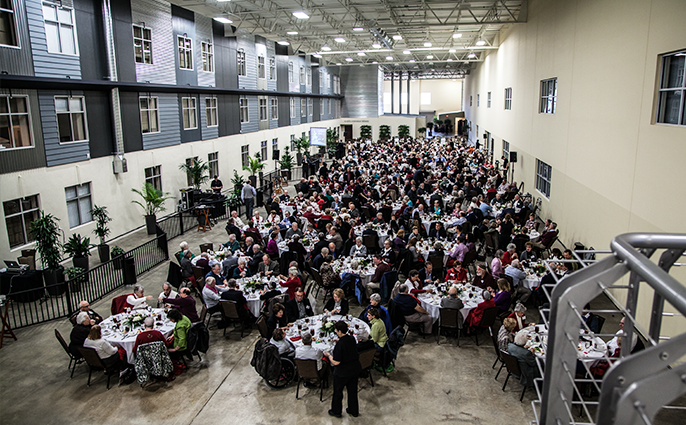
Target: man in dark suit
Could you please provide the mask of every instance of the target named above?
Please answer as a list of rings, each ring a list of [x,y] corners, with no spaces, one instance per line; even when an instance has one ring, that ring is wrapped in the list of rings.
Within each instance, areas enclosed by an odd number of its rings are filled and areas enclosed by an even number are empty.
[[[327,241],[323,232],[319,232],[318,236],[319,240],[314,246],[310,254],[313,258],[320,254],[322,248],[327,247],[328,249],[328,241]]]
[[[328,256],[329,254],[329,248],[325,247],[324,246],[320,252],[313,260],[313,267],[318,270],[320,269],[321,265],[324,261],[324,257]]]
[[[290,323],[292,323],[299,319],[313,316],[314,312],[309,301],[309,299],[304,296],[304,291],[302,287],[296,288],[295,297],[287,302],[285,306],[286,310],[286,314]]]
[[[229,289],[221,294],[221,300],[226,301],[234,301],[236,304],[236,309],[240,318],[247,324],[254,323],[255,319],[254,315],[252,314],[247,305],[247,301],[241,291],[237,290],[237,284],[235,279],[229,279],[227,282]]]
[[[252,250],[253,251],[248,254],[252,256],[249,261],[248,266],[252,274],[256,273],[260,263],[263,261],[264,253],[261,248],[258,244],[254,244]]]

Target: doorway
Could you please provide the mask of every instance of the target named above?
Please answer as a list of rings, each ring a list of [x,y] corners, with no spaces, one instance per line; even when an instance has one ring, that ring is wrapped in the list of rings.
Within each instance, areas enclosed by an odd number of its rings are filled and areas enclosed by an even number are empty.
[[[344,139],[346,142],[352,140],[353,138],[353,125],[341,125]]]

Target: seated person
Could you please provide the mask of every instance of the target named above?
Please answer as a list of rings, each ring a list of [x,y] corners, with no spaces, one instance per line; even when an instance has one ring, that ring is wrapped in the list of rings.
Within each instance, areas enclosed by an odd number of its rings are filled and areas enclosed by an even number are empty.
[[[424,309],[416,298],[408,293],[408,286],[405,284],[401,284],[399,288],[399,292],[394,299],[395,304],[408,323],[418,323],[423,325],[423,330],[424,334],[432,334],[433,320],[426,310]]]
[[[76,324],[71,331],[70,336],[69,350],[76,358],[81,358],[82,356],[78,349],[79,347],[83,347],[86,339],[87,339],[90,332],[91,326],[95,324],[95,321],[89,317],[88,313],[84,312],[79,312],[76,318]]]
[[[262,262],[260,262],[257,268],[257,272],[260,276],[264,276],[268,277],[273,276],[278,276],[280,273],[280,266],[278,262],[271,259],[270,255],[264,254],[262,257]]]
[[[536,375],[536,361],[533,353],[533,349],[527,349],[524,347],[528,341],[528,337],[526,333],[518,333],[514,338],[514,342],[508,344],[508,353],[517,358],[521,372],[520,381],[521,384],[528,388],[533,386]]]
[[[113,366],[119,370],[122,370],[126,368],[126,363],[121,360],[118,349],[102,338],[100,326],[96,324],[91,327],[87,338],[84,342],[83,347],[94,349],[104,365],[107,367]]]
[[[431,238],[440,239],[444,239],[447,235],[446,231],[441,222],[435,222],[433,227],[430,229],[429,236]]]
[[[240,249],[240,245],[238,241],[236,239],[236,235],[232,234],[231,233],[228,237],[228,241],[226,243],[222,244],[227,248],[233,252],[239,251]]]
[[[385,273],[391,270],[390,266],[383,258],[380,254],[374,256],[373,262],[376,267],[375,272],[370,281],[366,287],[367,297],[371,297],[372,293],[380,288],[381,280]]]
[[[176,309],[171,309],[167,315],[167,318],[175,324],[173,335],[173,347],[168,349],[170,356],[174,359],[180,359],[188,348],[187,343],[187,335],[192,325],[190,320],[188,317],[184,316]]]
[[[497,280],[498,291],[496,291],[492,288],[488,288],[493,298],[494,303],[499,307],[501,312],[506,311],[509,307],[511,299],[511,290],[509,282],[506,279],[502,278]]]
[[[295,350],[295,348],[291,341],[288,340],[285,336],[285,331],[280,328],[276,328],[272,333],[272,337],[269,342],[277,347],[280,356],[287,356],[293,354]]]
[[[374,341],[370,339],[369,333],[364,329],[360,329],[356,335],[357,343],[357,352],[360,353],[368,350],[372,350],[372,349],[376,350],[377,346],[376,348]]]
[[[103,319],[101,316],[91,309],[89,304],[86,300],[79,302],[79,309],[69,320],[74,324],[76,324],[76,318],[80,312],[86,312],[91,320],[95,322],[92,324],[99,324]]]
[[[324,313],[329,313],[333,315],[347,315],[349,311],[349,305],[347,300],[345,297],[344,291],[340,288],[334,289],[332,298],[328,301],[324,308]]]
[[[329,250],[327,246],[321,248],[320,253],[321,254],[316,255],[313,260],[313,267],[318,270],[320,269],[325,257],[329,255]],[[314,249],[313,252],[315,252]]]
[[[296,221],[292,223],[291,222],[291,227],[287,230],[286,235],[286,239],[291,239],[296,235],[300,237],[304,237],[302,232],[298,227],[298,222]]]
[[[498,333],[497,340],[498,346],[500,350],[507,352],[508,345],[514,341],[514,337],[516,332],[515,328],[517,324],[516,320],[510,317],[508,317],[503,320],[503,324],[500,328]]]
[[[378,354],[382,351],[388,339],[388,334],[386,330],[386,326],[380,317],[379,309],[372,307],[367,310],[366,318],[369,322],[370,326],[370,335],[373,342],[376,347]]]
[[[219,304],[220,299],[220,293],[226,291],[226,289],[222,287],[217,286],[213,277],[206,277],[205,281],[205,285],[202,291],[202,298],[204,301],[207,308],[207,314],[211,315],[216,312],[222,312],[222,308]]]
[[[527,326],[525,313],[527,309],[521,302],[517,302],[512,313],[507,317],[515,320],[516,325],[513,331],[515,333],[519,331]]]
[[[457,295],[457,287],[451,286],[448,292],[448,297],[441,298],[441,308],[446,308],[450,309],[461,310],[464,306],[463,302]]]
[[[172,286],[168,283],[166,282],[164,283],[163,284],[162,291],[158,297],[158,302],[157,307],[159,308],[163,308],[163,304],[160,300],[166,298],[170,299],[174,299],[178,297],[180,295],[175,291],[174,291]]]
[[[304,332],[302,335],[302,341],[303,345],[296,347],[294,358],[298,360],[313,360],[317,361],[317,368],[320,379],[323,379],[326,375],[327,368],[328,363],[322,361],[323,355],[322,351],[312,346],[312,335],[308,332]]]
[[[187,250],[183,252],[182,257],[180,261],[180,265],[182,273],[182,277],[191,281],[192,285],[195,287],[197,286],[197,282],[196,282],[193,270],[193,266],[191,262],[191,251]]]
[[[523,270],[523,268],[519,260],[515,259],[505,268],[504,274],[511,277],[513,281],[513,286],[516,287],[520,286],[523,280],[526,280],[527,274]]]
[[[230,301],[234,301],[236,304],[236,310],[240,318],[247,324],[251,324],[255,322],[255,318],[247,305],[247,301],[243,294],[243,292],[238,290],[236,280],[232,278],[228,280],[228,290],[221,294],[221,300]]]
[[[433,275],[433,264],[429,262],[425,262],[425,267],[419,271],[419,279],[423,285],[429,285],[433,283],[439,279]]]
[[[350,252],[350,256],[353,257],[365,257],[367,254],[367,249],[365,245],[363,245],[363,241],[362,237],[357,237],[355,241],[355,244],[351,247]]]
[[[271,314],[267,320],[268,334],[272,334],[275,329],[278,328],[284,329],[288,327],[288,322],[287,318],[285,314],[285,310],[284,306],[280,303],[275,303],[272,309]]]
[[[295,297],[287,302],[285,306],[286,310],[286,314],[288,321],[292,323],[300,319],[313,316],[314,312],[310,303],[309,299],[305,297],[304,291],[302,287],[300,287],[295,290]]]
[[[459,283],[463,283],[467,281],[467,270],[462,267],[462,261],[455,261],[452,268],[447,271],[445,279],[447,281],[454,281]]]
[[[158,300],[164,305],[171,306],[179,310],[182,314],[190,319],[192,323],[201,322],[197,312],[195,299],[189,294],[191,293],[190,288],[185,287],[180,289],[179,297],[173,299],[171,298],[162,298]]]
[[[262,289],[260,292],[260,300],[263,301],[263,306],[268,305],[270,299],[274,297],[282,294],[282,292],[276,289],[276,281],[270,281],[267,287]]]
[[[376,308],[379,313],[379,317],[385,325],[386,334],[389,335],[392,330],[392,325],[389,314],[387,309],[381,305],[381,297],[377,292],[371,295],[369,304],[361,314],[358,318],[370,324],[367,314],[372,308]]]
[[[148,307],[147,300],[152,300],[152,296],[144,296],[144,288],[140,285],[135,285],[133,294],[128,295],[124,304],[124,308],[139,309],[143,309]]]
[[[146,317],[144,320],[144,329],[136,338],[135,343],[133,349],[133,353],[137,353],[138,346],[144,344],[158,341],[166,343],[166,339],[160,331],[154,329],[154,319],[151,317]]]
[[[246,265],[246,260],[242,258],[238,260],[238,267],[235,269],[232,277],[235,279],[243,278],[252,276],[252,274],[249,269]]]
[[[286,281],[280,280],[280,286],[288,288],[287,292],[290,300],[295,297],[295,290],[299,287],[303,287],[300,279],[298,276],[298,271],[297,267],[290,267],[288,270],[288,278]]]
[[[410,293],[414,295],[425,293],[433,293],[433,289],[423,289],[426,282],[420,279],[420,273],[416,270],[412,269],[408,274],[408,278],[406,282],[407,285],[410,289]]]
[[[537,255],[533,249],[533,244],[530,242],[526,242],[525,246],[525,250],[519,255],[520,261],[534,262],[538,260],[538,256]]]
[[[445,252],[443,246],[441,242],[436,242],[433,247],[433,250],[429,252],[429,257],[443,257],[445,256]]]
[[[469,327],[474,328],[478,327],[481,323],[484,311],[490,308],[496,307],[495,301],[492,299],[492,295],[488,290],[484,290],[482,294],[484,301],[478,304],[476,308],[472,309],[469,313],[465,321],[465,322]]]

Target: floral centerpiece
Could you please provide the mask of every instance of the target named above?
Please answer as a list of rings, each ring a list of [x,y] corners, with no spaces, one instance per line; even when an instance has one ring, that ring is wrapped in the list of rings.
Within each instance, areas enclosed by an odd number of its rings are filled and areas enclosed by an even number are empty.
[[[536,272],[538,274],[545,274],[547,271],[545,264],[539,263],[532,267]]]
[[[335,322],[331,321],[327,321],[322,325],[321,329],[322,331],[327,333],[328,334],[334,333],[334,330]]]
[[[303,238],[302,241],[303,246],[308,247],[311,245],[311,242],[309,238]]]
[[[268,229],[271,228],[272,224],[271,222],[266,222],[264,225],[264,227]]]
[[[435,214],[435,213],[431,215],[431,221],[440,221],[441,217],[439,214]]]
[[[244,283],[244,288],[247,289],[262,289],[263,285],[261,281],[252,279],[250,279],[250,280]]]

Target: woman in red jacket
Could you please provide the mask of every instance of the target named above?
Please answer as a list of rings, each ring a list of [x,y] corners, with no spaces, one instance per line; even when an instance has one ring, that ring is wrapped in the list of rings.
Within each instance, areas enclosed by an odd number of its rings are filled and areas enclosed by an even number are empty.
[[[495,301],[493,300],[490,292],[484,289],[483,294],[484,301],[478,304],[478,305],[475,309],[471,310],[467,317],[466,322],[469,327],[472,328],[478,327],[480,324],[485,310],[491,308],[496,307]]]

